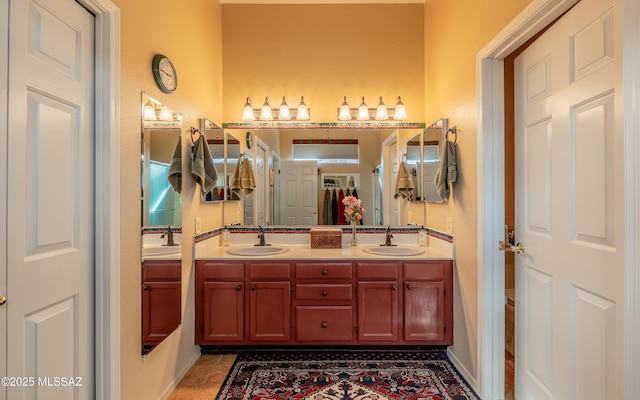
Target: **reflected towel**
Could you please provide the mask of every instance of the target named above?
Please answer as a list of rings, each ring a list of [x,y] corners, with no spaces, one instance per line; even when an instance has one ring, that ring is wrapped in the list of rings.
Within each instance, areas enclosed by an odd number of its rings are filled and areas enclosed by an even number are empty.
[[[181,186],[182,164],[181,136],[179,136],[175,147],[172,156],[167,178],[169,183],[177,193],[181,193]]]
[[[405,162],[401,162],[399,168],[396,183],[394,198],[396,199],[402,197],[403,199],[412,200],[414,189],[414,185],[412,177],[408,172],[406,166]]]
[[[329,189],[325,189],[324,192],[323,210],[322,217],[322,224],[325,225],[330,225],[331,217],[332,213],[331,206],[331,194]]]
[[[457,155],[456,144],[447,140],[441,153],[439,166],[434,181],[439,196],[446,202],[450,196],[450,184],[456,182],[457,178]]]
[[[241,188],[240,167],[241,163],[238,161],[236,163],[234,171],[232,175],[230,186],[232,200],[235,197],[240,198]]]
[[[248,158],[244,158],[241,169],[240,174],[242,192],[244,196],[246,196],[252,193],[256,185],[251,162]]]
[[[216,185],[218,176],[206,139],[201,135],[196,141],[192,150],[192,159],[191,172],[196,183],[200,184],[202,193],[203,194],[210,192],[212,188]]]

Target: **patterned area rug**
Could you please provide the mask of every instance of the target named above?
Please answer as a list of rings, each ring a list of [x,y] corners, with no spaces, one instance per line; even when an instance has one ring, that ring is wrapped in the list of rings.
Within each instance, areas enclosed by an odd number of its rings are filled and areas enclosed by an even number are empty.
[[[223,400],[255,399],[262,400],[290,399],[319,400],[479,400],[449,361],[444,352],[313,352],[300,351],[296,352],[284,352],[240,354],[232,368],[216,399]]]

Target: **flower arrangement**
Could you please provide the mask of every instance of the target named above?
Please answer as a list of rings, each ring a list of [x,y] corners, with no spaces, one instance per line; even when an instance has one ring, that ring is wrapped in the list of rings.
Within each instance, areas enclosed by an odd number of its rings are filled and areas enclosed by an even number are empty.
[[[345,197],[342,201],[343,205],[345,206],[344,209],[345,220],[349,223],[359,223],[362,219],[362,214],[365,210],[361,205],[361,200],[351,195]]]

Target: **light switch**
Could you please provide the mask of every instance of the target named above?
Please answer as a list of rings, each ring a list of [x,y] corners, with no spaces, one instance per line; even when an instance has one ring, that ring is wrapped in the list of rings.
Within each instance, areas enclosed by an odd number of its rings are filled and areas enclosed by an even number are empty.
[[[201,219],[200,217],[196,217],[195,220],[195,233],[196,235],[201,233]]]
[[[447,217],[446,233],[451,235],[452,233],[453,235],[453,218],[451,217]]]

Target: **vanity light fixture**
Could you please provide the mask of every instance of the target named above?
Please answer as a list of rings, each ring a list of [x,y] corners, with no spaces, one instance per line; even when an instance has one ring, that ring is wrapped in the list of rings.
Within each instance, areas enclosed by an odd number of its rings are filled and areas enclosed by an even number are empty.
[[[279,121],[289,121],[293,120],[302,121],[308,121],[310,118],[310,109],[304,101],[304,97],[302,95],[298,108],[290,108],[287,103],[284,95],[280,106],[274,110],[271,107],[267,96],[265,102],[260,109],[256,109],[252,108],[250,98],[248,97],[243,108],[242,121],[248,122],[261,121],[271,121],[275,119]]]
[[[146,120],[157,120],[156,110],[154,105],[153,104],[150,99],[149,99],[143,108],[143,119]]]
[[[360,106],[357,108],[350,108],[346,100],[346,95],[342,104],[338,109],[338,121],[350,121],[354,120],[361,121],[371,121],[369,120],[386,121],[392,120],[401,121],[407,119],[406,109],[399,96],[398,97],[396,108],[387,108],[380,95],[379,102],[376,108],[368,108],[363,97]]]
[[[265,97],[265,102],[262,106],[260,116],[260,120],[263,120],[268,121],[273,120],[273,116],[271,107],[268,101],[268,97]]]
[[[173,114],[167,107],[163,105],[160,112],[159,119],[163,121],[174,121]]]

